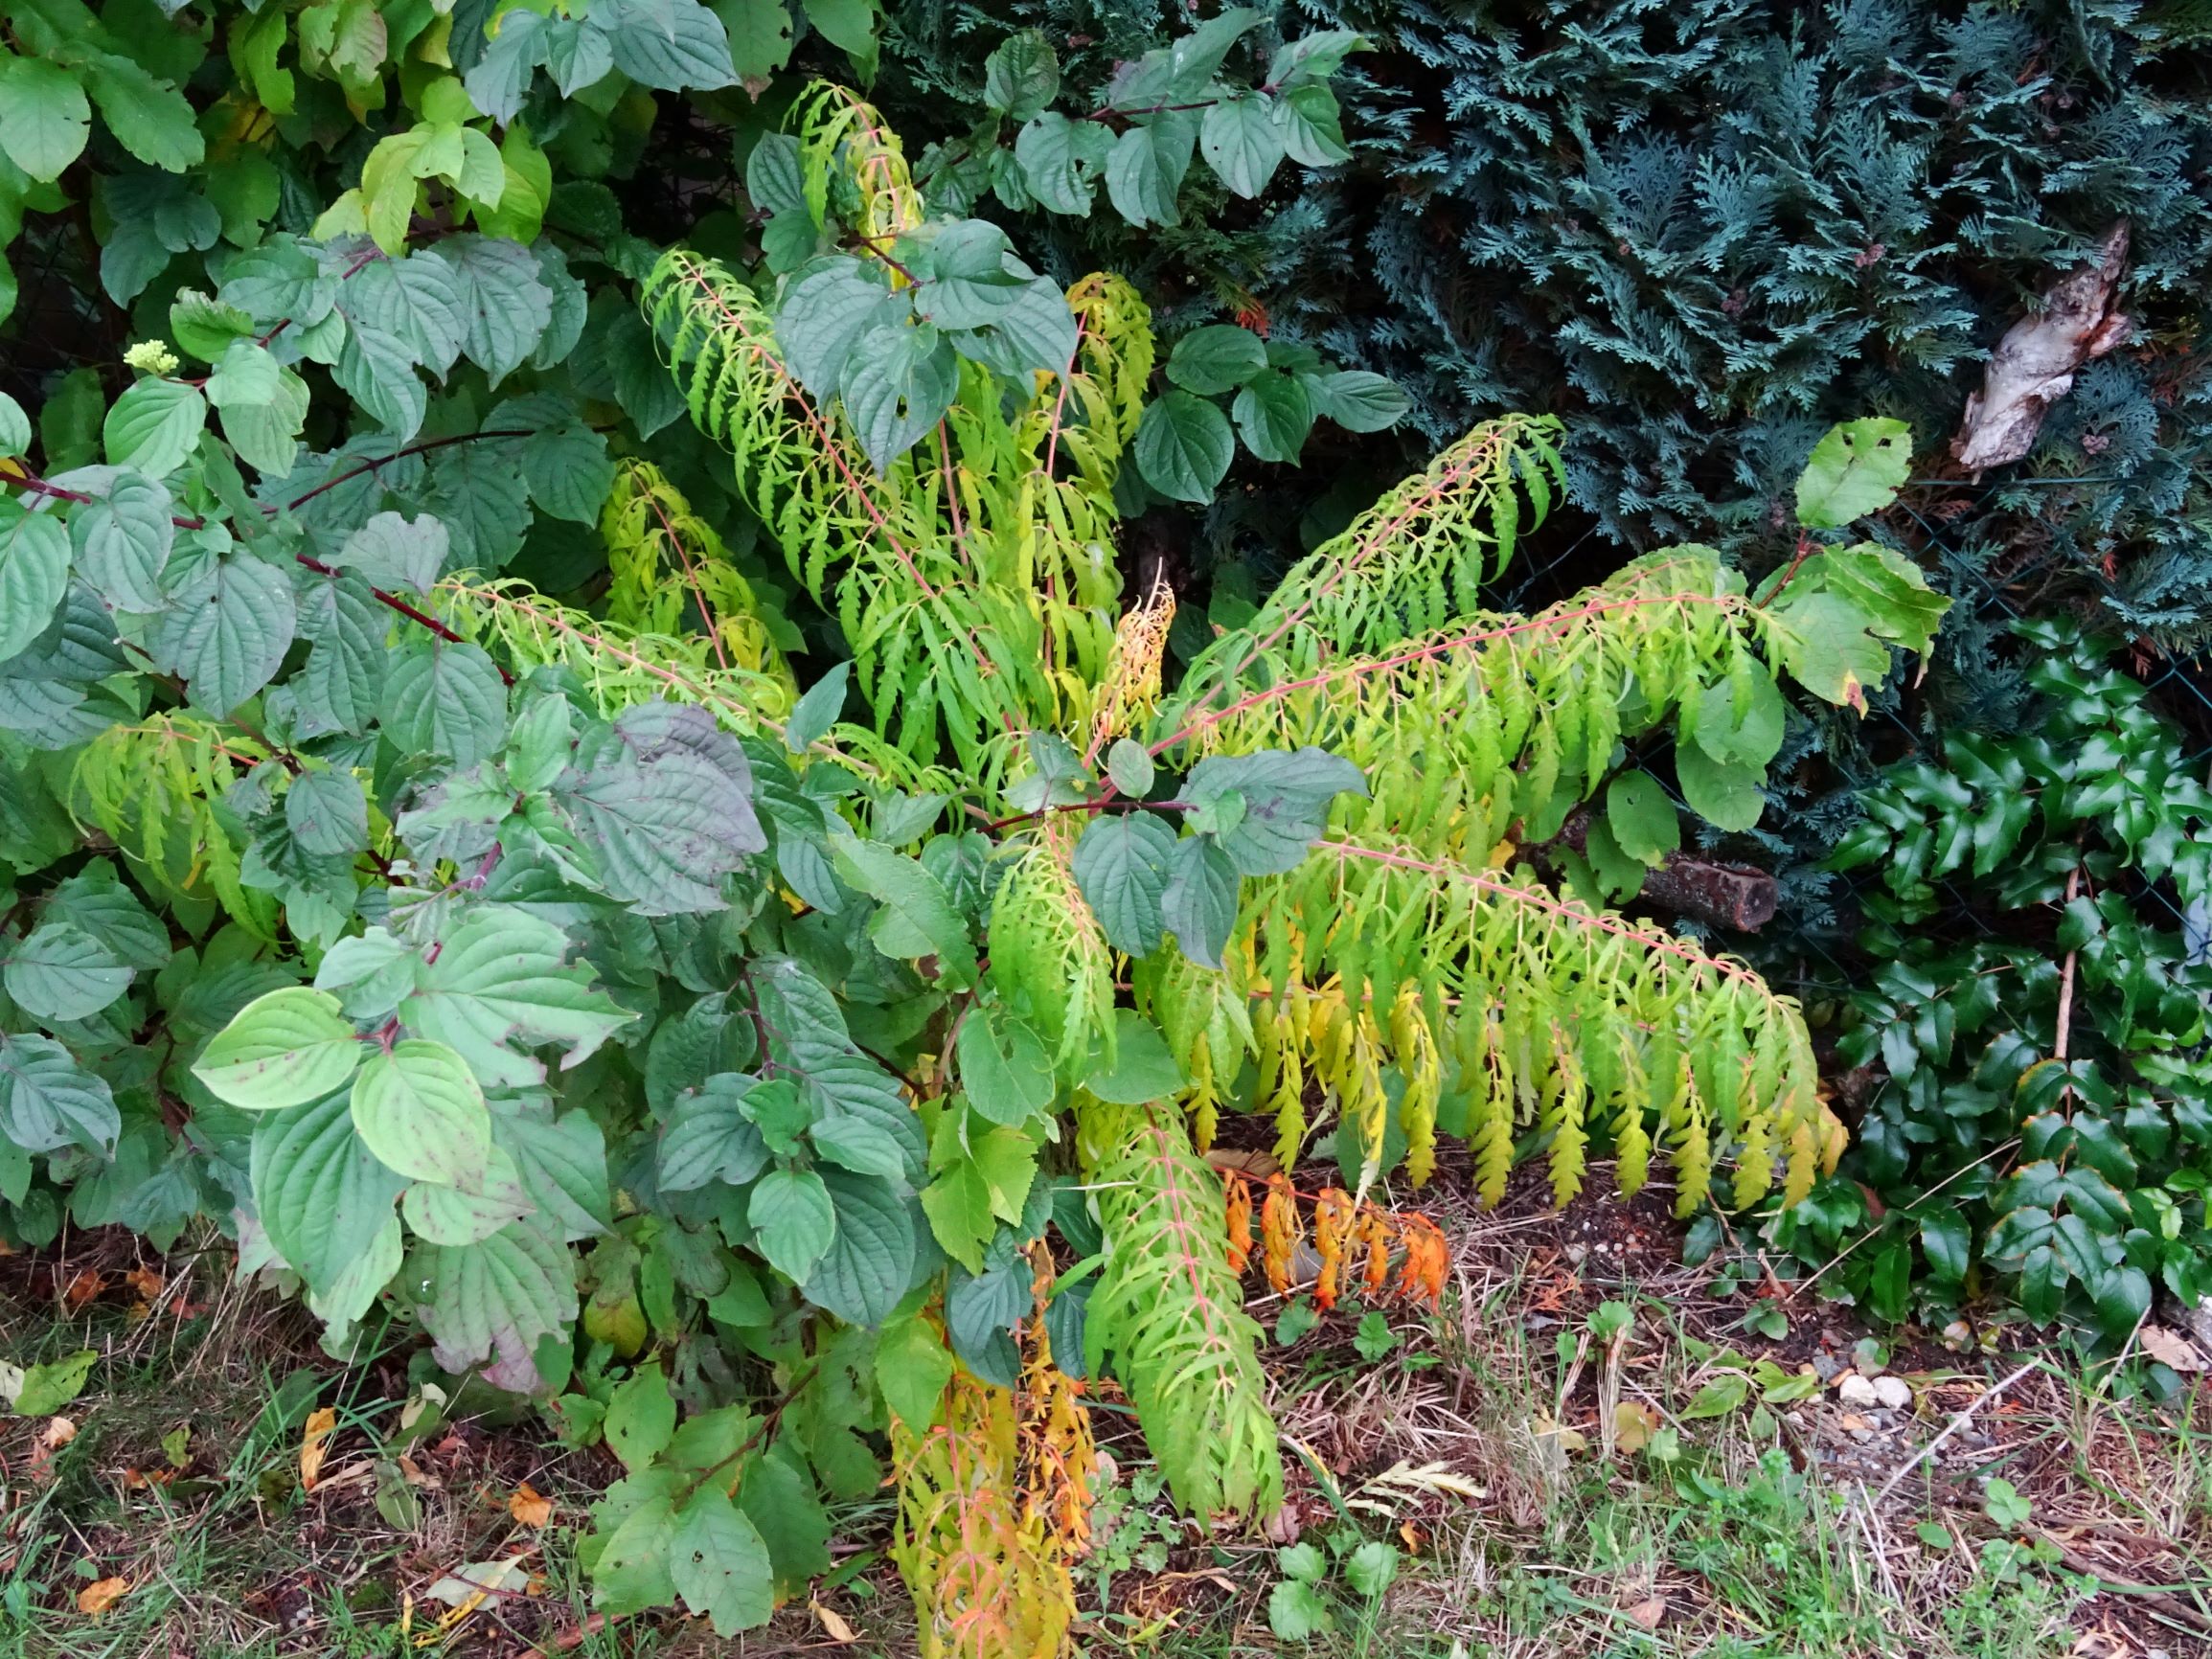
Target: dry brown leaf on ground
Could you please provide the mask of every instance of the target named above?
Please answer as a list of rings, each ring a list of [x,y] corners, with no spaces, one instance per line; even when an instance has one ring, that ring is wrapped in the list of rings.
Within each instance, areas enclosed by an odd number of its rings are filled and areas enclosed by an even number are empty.
[[[811,1602],[811,1609],[832,1640],[840,1644],[849,1644],[858,1640],[857,1634],[845,1619],[834,1610],[816,1601]]]
[[[310,1413],[306,1423],[298,1459],[302,1489],[311,1491],[316,1487],[331,1438],[334,1432],[336,1416],[333,1408],[324,1407]]]
[[[541,1529],[550,1521],[553,1511],[552,1501],[538,1493],[528,1482],[523,1482],[508,1496],[507,1507],[512,1517],[520,1524],[533,1529]]]
[[[100,1579],[79,1592],[76,1602],[80,1612],[97,1619],[106,1611],[131,1588],[131,1582],[127,1578],[117,1576]]]
[[[1653,1596],[1636,1603],[1626,1610],[1625,1616],[1638,1627],[1647,1631],[1655,1630],[1663,1620],[1667,1609],[1667,1602],[1663,1597]]]
[[[2138,1334],[2141,1347],[2154,1359],[2179,1373],[2202,1373],[2212,1368],[2212,1364],[2194,1344],[2178,1333],[2158,1325],[2145,1324]]]
[[[1587,1439],[1581,1431],[1554,1420],[1549,1415],[1539,1412],[1530,1419],[1531,1432],[1540,1440],[1548,1438],[1555,1441],[1562,1452],[1572,1454],[1586,1450]]]
[[[55,1453],[75,1440],[78,1432],[76,1423],[69,1417],[56,1416],[49,1420],[34,1443],[29,1467],[33,1479],[41,1481],[51,1478],[51,1465]]]
[[[1614,1412],[1614,1442],[1620,1451],[1631,1454],[1644,1450],[1660,1425],[1660,1417],[1654,1408],[1641,1402],[1625,1400],[1617,1403]]]
[[[491,1597],[528,1593],[530,1579],[528,1552],[507,1558],[467,1563],[436,1579],[424,1593],[425,1597],[466,1613]]]

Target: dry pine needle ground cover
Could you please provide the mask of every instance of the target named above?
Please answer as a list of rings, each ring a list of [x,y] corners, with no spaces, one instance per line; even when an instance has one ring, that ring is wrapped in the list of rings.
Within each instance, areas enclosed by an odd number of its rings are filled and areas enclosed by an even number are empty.
[[[1533,1182],[1495,1213],[1432,1206],[1454,1248],[1450,1289],[1435,1317],[1343,1305],[1323,1318],[1254,1283],[1254,1311],[1277,1332],[1269,1356],[1303,1552],[1263,1538],[1205,1539],[1176,1518],[1110,1395],[1099,1401],[1100,1443],[1111,1466],[1081,1586],[1088,1651],[1203,1659],[1271,1653],[1448,1659],[1455,1655],[2139,1656],[2212,1654],[2212,1415],[2201,1381],[2163,1407],[2128,1399],[2115,1377],[2067,1374],[2024,1330],[1986,1329],[1962,1352],[1903,1333],[1892,1349],[1740,1253],[1687,1270],[1661,1195],[1549,1211]],[[814,1597],[734,1646],[676,1622],[594,1620],[569,1554],[570,1529],[615,1470],[604,1453],[558,1447],[535,1420],[410,1390],[402,1348],[343,1369],[322,1354],[298,1310],[231,1284],[220,1239],[152,1261],[128,1237],[99,1235],[0,1263],[0,1357],[26,1367],[90,1348],[99,1353],[81,1392],[52,1413],[0,1420],[0,1654],[57,1659],[230,1659],[235,1656],[567,1653],[633,1659],[692,1653],[903,1655],[912,1651],[904,1595],[878,1555],[889,1505],[866,1503],[841,1515],[839,1565]]]

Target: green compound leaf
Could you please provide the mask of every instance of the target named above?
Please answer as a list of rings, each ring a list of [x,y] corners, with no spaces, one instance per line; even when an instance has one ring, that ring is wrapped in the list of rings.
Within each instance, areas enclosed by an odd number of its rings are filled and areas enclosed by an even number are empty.
[[[1167,498],[1199,504],[1211,501],[1235,452],[1235,436],[1228,419],[1217,406],[1182,389],[1170,391],[1144,408],[1135,438],[1134,454],[1139,471],[1147,484]]]
[[[352,1264],[367,1254],[387,1222],[405,1182],[372,1154],[353,1130],[348,1096],[334,1089],[323,1097],[272,1114],[257,1127],[251,1147],[251,1179],[255,1209],[270,1242],[314,1291],[331,1295]]]
[[[1200,396],[1229,393],[1254,379],[1268,367],[1265,341],[1248,330],[1232,325],[1207,325],[1192,331],[1177,342],[1166,365],[1166,376],[1176,385]]]
[[[764,1259],[787,1277],[802,1284],[830,1248],[836,1232],[836,1211],[821,1177],[809,1170],[776,1170],[763,1175],[750,1193],[746,1216],[755,1230],[755,1245]]]
[[[276,673],[292,643],[297,620],[290,579],[275,567],[244,554],[212,561],[201,576],[175,592],[153,635],[153,651],[160,661],[183,679],[194,703],[212,714],[227,715],[262,689]]]
[[[833,860],[838,873],[849,883],[877,900],[880,907],[871,923],[871,935],[884,955],[900,960],[935,956],[943,982],[956,989],[972,984],[978,973],[976,953],[966,924],[936,879],[921,863],[876,844],[847,837],[834,843]]]
[[[520,1173],[511,1156],[495,1143],[490,1148],[485,1176],[467,1190],[421,1181],[408,1187],[401,1197],[401,1214],[411,1231],[428,1243],[460,1246],[481,1242],[510,1224],[536,1211],[522,1184]]]
[[[143,378],[127,389],[107,413],[103,429],[107,462],[116,466],[129,466],[157,479],[178,469],[189,456],[204,429],[208,403],[199,390],[171,378]]]
[[[741,1074],[721,1073],[708,1079],[701,1088],[678,1096],[662,1137],[657,1160],[658,1183],[666,1192],[693,1192],[716,1179],[739,1187],[752,1180],[768,1165],[768,1146],[743,1106],[744,1097],[759,1084],[758,1079]]]
[[[1314,404],[1303,379],[1272,369],[1258,374],[1239,391],[1232,406],[1237,428],[1250,451],[1261,460],[1294,465],[1313,423]]]
[[[582,837],[598,856],[600,877],[609,895],[653,916],[710,911],[720,905],[721,878],[741,867],[749,854],[766,850],[766,838],[751,807],[751,772],[741,748],[699,708],[649,703],[628,710],[578,749],[575,764],[555,796],[573,815]]]
[[[914,1202],[900,1185],[845,1170],[826,1168],[818,1171],[835,1212],[835,1236],[802,1287],[808,1299],[849,1324],[873,1328],[898,1308],[916,1274],[919,1238]]]
[[[481,1243],[459,1247],[424,1246],[411,1260],[407,1282],[418,1297],[418,1316],[434,1340],[433,1353],[441,1366],[457,1374],[480,1365],[483,1377],[497,1387],[527,1394],[541,1387],[535,1355],[543,1338],[563,1334],[578,1310],[573,1260],[567,1245],[532,1217],[513,1223]]]
[[[1277,121],[1273,100],[1264,93],[1255,92],[1211,103],[1201,118],[1199,145],[1201,154],[1220,178],[1236,194],[1249,198],[1262,193],[1287,153],[1285,133]]]
[[[51,513],[34,513],[9,502],[0,504],[0,662],[18,655],[43,632],[67,590],[71,554],[69,532]]]
[[[476,646],[434,641],[412,651],[392,665],[381,700],[386,736],[413,751],[449,757],[457,767],[465,769],[496,753],[506,736],[506,688],[491,659]]]
[[[643,1365],[610,1393],[604,1426],[606,1442],[631,1474],[639,1473],[667,1448],[676,1426],[676,1407],[661,1365],[656,1360]]]
[[[285,803],[285,822],[300,849],[313,855],[351,855],[366,849],[370,840],[367,798],[358,780],[349,771],[326,770],[302,773],[286,793]]]
[[[676,1519],[669,1546],[671,1579],[676,1592],[692,1614],[707,1618],[718,1636],[725,1639],[766,1623],[774,1610],[773,1575],[767,1547],[751,1520],[735,1507],[720,1488],[710,1483],[695,1493]]]
[[[1676,809],[1657,781],[1647,772],[1630,771],[1615,778],[1607,790],[1606,819],[1616,842],[1625,852],[1653,868],[1679,846],[1680,834]]]
[[[977,1003],[961,1025],[956,1043],[960,1085],[970,1105],[992,1122],[1015,1127],[1050,1106],[1055,1093],[1055,1075],[1049,1052],[1033,1029],[1013,1015],[997,1001]]]
[[[84,149],[89,134],[90,107],[80,80],[60,65],[38,57],[11,56],[0,60],[0,150],[31,179],[43,182],[57,179]]]
[[[167,602],[159,581],[173,546],[172,501],[168,489],[138,471],[118,472],[105,490],[72,512],[69,526],[79,574],[109,603],[118,609],[138,613],[158,612]]]
[[[920,1435],[933,1423],[941,1408],[943,1393],[951,1376],[954,1358],[934,1327],[920,1316],[909,1316],[885,1327],[878,1341],[875,1371],[886,1403],[909,1431]]]
[[[0,1137],[28,1152],[44,1152],[74,1145],[106,1157],[114,1150],[121,1128],[121,1118],[107,1081],[84,1070],[63,1045],[43,1035],[0,1034]]]

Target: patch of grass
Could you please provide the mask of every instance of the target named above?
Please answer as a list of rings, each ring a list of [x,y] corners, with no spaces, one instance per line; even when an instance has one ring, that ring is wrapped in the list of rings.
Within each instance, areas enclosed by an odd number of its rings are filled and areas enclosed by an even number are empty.
[[[99,1356],[81,1392],[54,1418],[0,1418],[0,1659],[414,1659],[425,1653],[522,1659],[540,1650],[582,1659],[701,1659],[733,1651],[699,1624],[676,1617],[596,1620],[572,1550],[591,1504],[621,1471],[609,1455],[552,1445],[535,1417],[471,1395],[445,1404],[409,1376],[407,1348],[382,1352],[372,1339],[342,1362],[323,1352],[306,1311],[217,1280],[184,1252],[134,1289],[117,1262],[27,1270],[21,1259],[0,1261],[0,1358],[27,1367],[92,1348]],[[899,1589],[859,1575],[823,1596],[876,1640],[832,1649],[862,1659],[903,1659],[911,1618]],[[459,1611],[435,1596],[438,1580],[471,1565],[521,1557],[527,1586]],[[824,1627],[802,1602],[735,1650],[762,1653],[828,1646]],[[313,1489],[303,1484],[302,1442],[318,1408],[333,1414]],[[508,1503],[524,1483],[553,1505],[545,1527],[527,1526]],[[80,1594],[112,1579],[127,1586],[97,1617],[80,1609]]]
[[[1268,1353],[1291,1477],[1290,1522],[1276,1539],[1209,1534],[1173,1511],[1125,1413],[1104,1398],[1095,1421],[1112,1458],[1077,1582],[1084,1649],[1094,1659],[2125,1659],[2212,1650],[2212,1414],[2192,1398],[2157,1404],[2125,1398],[2117,1379],[2032,1373],[1877,1503],[1871,1494],[1999,1373],[1929,1351],[1911,1374],[1916,1405],[1868,1446],[1833,1397],[1798,1376],[1808,1353],[1852,1356],[1855,1333],[1801,1310],[1787,1340],[1747,1332],[1743,1308],[1762,1287],[1578,1271],[1510,1216],[1453,1218],[1464,1250],[1455,1289],[1437,1318],[1347,1307],[1317,1322],[1291,1319]],[[527,1415],[491,1420],[470,1398],[442,1406],[410,1378],[405,1351],[330,1358],[305,1314],[216,1281],[219,1253],[132,1281],[111,1262],[89,1296],[77,1261],[32,1283],[0,1261],[4,1357],[29,1365],[92,1347],[101,1356],[57,1442],[49,1420],[0,1420],[0,1659],[397,1659],[423,1653],[636,1659],[825,1652],[908,1659],[913,1634],[902,1592],[875,1553],[883,1508],[854,1511],[842,1534],[848,1574],[821,1597],[861,1633],[842,1647],[804,1602],[734,1648],[676,1617],[595,1622],[571,1549],[590,1503],[618,1471],[603,1454],[561,1451]],[[454,1621],[430,1589],[458,1567],[523,1556],[533,1594],[496,1597]],[[335,1414],[315,1489],[302,1489],[300,1441],[316,1407]],[[541,1531],[511,1514],[507,1500],[524,1481],[554,1503]],[[78,1610],[79,1593],[112,1577],[129,1586],[98,1619]]]
[[[2028,1659],[2212,1652],[2212,1420],[2196,1401],[2119,1401],[2087,1380],[2044,1369],[1976,1410],[1977,1420],[1879,1500],[1880,1488],[2001,1374],[1978,1364],[1912,1371],[1913,1404],[1874,1432],[1809,1370],[1812,1352],[1881,1364],[1830,1309],[1797,1310],[1798,1328],[1743,1317],[1751,1288],[1689,1284],[1599,1280],[1515,1238],[1488,1262],[1471,1251],[1448,1310],[1377,1366],[1357,1355],[1359,1310],[1339,1311],[1280,1357],[1288,1385],[1276,1402],[1301,1467],[1292,1501],[1306,1534],[1340,1558],[1357,1538],[1402,1547],[1399,1580],[1371,1604],[1324,1576],[1328,1627],[1287,1637],[1269,1612],[1284,1568],[1269,1551],[1214,1549],[1237,1591],[1188,1606],[1176,1628],[1142,1651],[1181,1659],[1272,1653],[1325,1659]],[[2007,1501],[1991,1476],[2018,1485]]]

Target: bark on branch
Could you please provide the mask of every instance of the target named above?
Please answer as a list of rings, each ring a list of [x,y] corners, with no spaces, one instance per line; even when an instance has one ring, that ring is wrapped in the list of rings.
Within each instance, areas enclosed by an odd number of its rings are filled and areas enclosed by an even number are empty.
[[[2127,261],[2129,223],[2122,219],[2109,230],[2094,262],[2059,280],[2046,292],[2041,310],[2019,320],[2001,339],[1988,361],[1982,391],[1969,398],[1962,425],[1950,447],[1959,464],[1974,472],[2020,460],[2033,444],[2048,408],[2069,392],[2080,365],[2116,348],[2132,331],[2132,319],[2113,308],[2113,297]]]
[[[1745,932],[1755,931],[1777,913],[1778,885],[1772,874],[1750,866],[1708,860],[1676,851],[1666,854],[1661,864],[1646,875],[1637,898],[1659,909],[1711,924]],[[1572,813],[1550,847],[1568,847],[1579,852],[1585,851],[1590,813],[1585,807]]]

